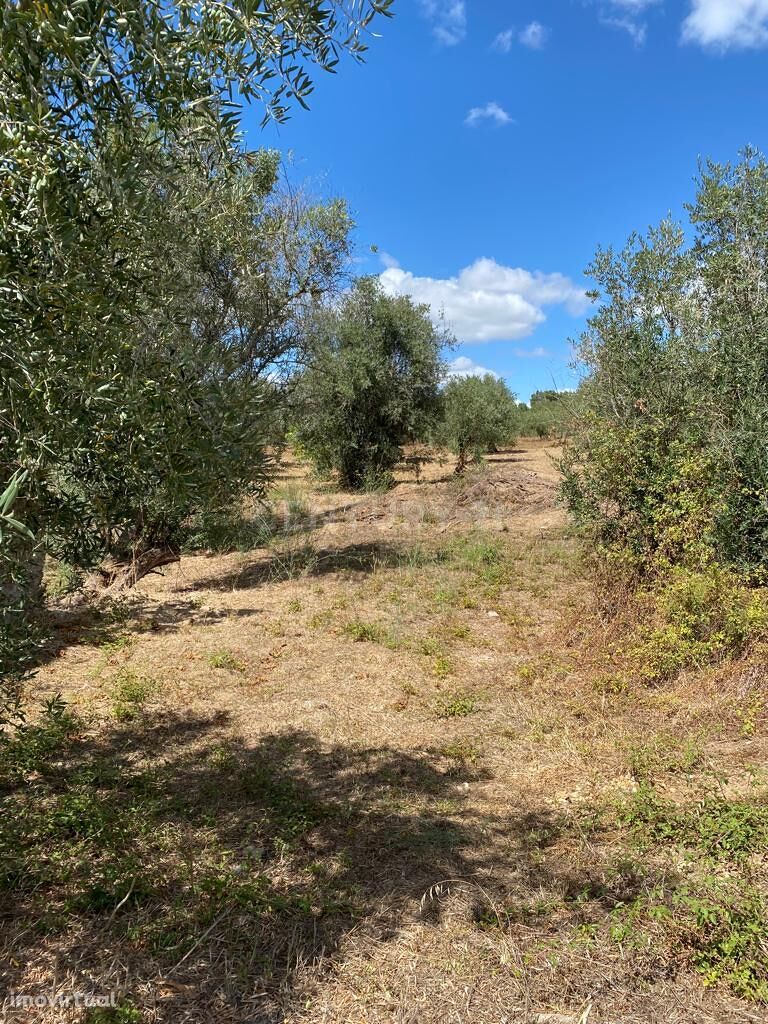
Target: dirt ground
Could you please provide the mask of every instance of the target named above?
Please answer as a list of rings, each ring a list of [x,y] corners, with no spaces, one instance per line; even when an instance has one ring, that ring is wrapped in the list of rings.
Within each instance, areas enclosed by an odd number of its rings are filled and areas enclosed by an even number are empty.
[[[17,841],[44,850],[45,869],[18,889],[3,918],[5,982],[14,991],[118,991],[120,1006],[113,1011],[27,1010],[18,1019],[292,1024],[474,1022],[536,1024],[714,1024],[768,1020],[764,1005],[716,979],[706,986],[695,954],[646,916],[641,928],[631,911],[690,872],[678,855],[648,853],[614,814],[649,776],[664,799],[695,799],[713,779],[737,792],[764,786],[765,743],[761,704],[750,730],[744,724],[753,691],[736,672],[703,673],[652,691],[625,681],[612,668],[617,657],[574,537],[557,502],[556,448],[532,440],[489,457],[485,467],[458,481],[450,461],[409,462],[388,494],[351,495],[320,487],[292,460],[282,468],[272,499],[281,527],[264,547],[222,555],[195,554],[141,584],[125,606],[98,623],[82,612],[59,611],[51,656],[35,678],[36,697],[63,696],[78,722],[58,768],[28,770],[15,815],[30,814],[35,802],[51,810],[45,830]]]

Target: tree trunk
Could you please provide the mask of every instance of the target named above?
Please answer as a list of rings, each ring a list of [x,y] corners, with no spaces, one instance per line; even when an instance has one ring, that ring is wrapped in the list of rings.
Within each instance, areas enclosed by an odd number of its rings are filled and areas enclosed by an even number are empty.
[[[102,566],[99,571],[104,579],[107,591],[111,594],[116,594],[131,588],[142,578],[149,573],[165,565],[180,562],[180,553],[176,550],[166,547],[154,547],[135,556],[129,564],[115,564]]]

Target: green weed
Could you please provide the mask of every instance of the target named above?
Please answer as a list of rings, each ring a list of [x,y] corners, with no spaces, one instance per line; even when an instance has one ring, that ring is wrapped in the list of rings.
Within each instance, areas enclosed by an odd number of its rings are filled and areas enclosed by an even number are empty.
[[[698,739],[694,737],[680,738],[670,735],[659,734],[649,741],[632,746],[629,751],[628,760],[630,771],[638,781],[646,781],[660,774],[678,772],[687,773],[701,765],[703,753]]]
[[[273,551],[269,569],[270,579],[274,582],[292,580],[310,575],[316,570],[319,563],[319,556],[313,544],[309,542],[295,543],[290,538],[281,542]]]
[[[54,601],[62,598],[77,591],[83,583],[83,574],[80,569],[64,561],[51,559],[46,567],[45,580],[45,588],[47,596]]]
[[[343,632],[354,641],[359,642],[369,642],[373,643],[386,644],[389,639],[388,631],[381,625],[360,620],[352,620],[344,625]]]
[[[453,695],[447,695],[443,697],[437,702],[435,710],[438,717],[445,719],[468,716],[474,713],[478,710],[478,705],[477,700],[474,696],[467,694],[457,694]]]
[[[113,639],[105,641],[101,644],[99,649],[103,654],[107,662],[111,661],[115,656],[128,651],[136,644],[136,636],[129,634],[121,634]]]
[[[246,668],[245,663],[237,658],[232,652],[224,648],[210,653],[207,659],[209,666],[214,669],[222,669],[240,672],[244,672]]]
[[[651,786],[644,784],[622,810],[622,820],[634,828],[637,835],[646,842],[651,841],[688,848],[697,854],[715,860],[740,861],[765,849],[768,844],[768,802],[727,800],[720,797],[708,798],[691,807],[681,807],[659,796]]]
[[[427,636],[420,639],[417,644],[417,648],[420,653],[426,656],[437,657],[442,656],[443,652],[441,645],[438,639],[432,636]]]
[[[157,682],[151,677],[139,673],[131,669],[123,668],[117,674],[114,681],[113,700],[113,709],[115,717],[121,721],[130,721],[139,713],[157,687]]]
[[[444,678],[453,673],[454,667],[452,660],[445,655],[438,655],[434,660],[432,667],[432,671],[435,676],[439,678]]]
[[[86,1024],[140,1024],[143,1018],[141,1011],[131,1003],[123,1002],[119,1006],[92,1008],[87,1013]]]

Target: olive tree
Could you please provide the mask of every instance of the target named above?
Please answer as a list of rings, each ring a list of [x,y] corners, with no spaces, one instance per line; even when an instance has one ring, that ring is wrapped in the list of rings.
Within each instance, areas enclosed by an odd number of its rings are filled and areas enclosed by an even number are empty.
[[[768,568],[768,459],[764,440],[768,425],[768,162],[750,149],[737,165],[704,165],[695,202],[689,208],[694,243],[688,245],[683,227],[667,222],[644,237],[633,236],[622,252],[599,251],[591,270],[600,304],[577,349],[585,372],[577,431],[564,459],[566,497],[572,511],[600,547],[622,552],[638,572],[645,573],[661,566],[721,563],[760,580]]]
[[[490,374],[479,376],[454,377],[446,383],[442,396],[443,414],[436,434],[437,440],[458,456],[455,473],[462,474],[470,461],[480,461],[484,454],[513,442],[517,430],[518,412],[514,394],[508,388],[504,381]]]
[[[270,468],[267,450],[273,447],[277,404],[281,401],[280,380],[288,375],[302,348],[307,312],[319,296],[335,289],[349,254],[349,219],[343,202],[315,202],[295,190],[279,187],[277,153],[255,154],[236,180],[222,179],[214,209],[210,181],[188,186],[183,205],[167,209],[161,246],[170,281],[164,303],[153,303],[144,322],[135,327],[142,354],[132,348],[131,358],[138,359],[143,378],[171,381],[144,412],[141,424],[127,422],[115,445],[100,461],[72,467],[68,475],[76,489],[83,490],[90,505],[89,534],[111,558],[101,569],[112,588],[131,583],[145,571],[178,556],[180,527],[189,514],[213,507],[231,507],[238,494],[261,492]],[[186,226],[200,189],[207,191],[206,214],[191,238]],[[125,460],[126,447],[134,457]]]
[[[296,388],[297,422],[295,437],[321,473],[336,472],[343,487],[355,489],[388,485],[393,467],[402,458],[401,444],[425,433],[438,408],[440,380],[444,370],[440,351],[451,339],[432,323],[428,306],[415,304],[409,297],[385,295],[375,278],[361,278],[339,303],[319,309],[309,330],[307,361]]]

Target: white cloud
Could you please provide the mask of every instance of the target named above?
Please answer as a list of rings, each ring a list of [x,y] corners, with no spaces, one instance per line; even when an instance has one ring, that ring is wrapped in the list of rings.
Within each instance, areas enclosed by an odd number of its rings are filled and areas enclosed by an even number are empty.
[[[520,340],[527,337],[546,319],[544,307],[562,305],[571,315],[578,316],[586,311],[588,304],[584,291],[563,274],[555,273],[549,274],[501,265],[492,259],[480,258],[454,276],[443,279],[417,276],[399,267],[389,267],[380,274],[381,285],[388,294],[410,294],[415,301],[428,304],[436,316],[443,312],[449,327],[460,341]]]
[[[659,4],[663,0],[609,0],[601,6],[600,21],[605,26],[626,32],[637,46],[642,46],[646,40],[647,30],[647,25],[642,17],[650,8]]]
[[[601,23],[605,26],[627,32],[636,46],[642,46],[645,42],[647,34],[647,26],[644,22],[640,22],[630,17],[601,17]]]
[[[768,0],[692,0],[691,9],[682,26],[682,42],[699,44],[703,46],[718,49],[744,49],[768,46]]]
[[[399,268],[400,265],[398,260],[386,251],[380,251],[378,254],[381,263],[385,269],[395,268]]]
[[[470,109],[465,119],[465,124],[469,126],[475,126],[485,120],[489,120],[500,126],[514,123],[513,119],[496,101],[492,101],[481,107],[475,107]]]
[[[476,363],[468,357],[464,356],[458,356],[449,363],[446,377],[466,377],[471,376],[478,377],[482,377],[489,374],[498,379],[500,375],[493,371]]]
[[[533,21],[524,28],[519,37],[520,42],[525,46],[532,49],[542,49],[547,41],[549,34],[548,29],[538,21]]]
[[[462,42],[466,35],[466,10],[464,0],[421,0],[422,9],[425,15],[432,23],[432,33],[439,43],[446,46],[452,46]]]
[[[499,32],[491,44],[493,49],[505,54],[511,51],[514,42],[515,34],[512,28]]]
[[[498,33],[490,47],[498,52],[506,54],[510,53],[516,40],[530,49],[542,49],[549,37],[549,29],[537,21],[533,21],[518,33],[512,27]]]

